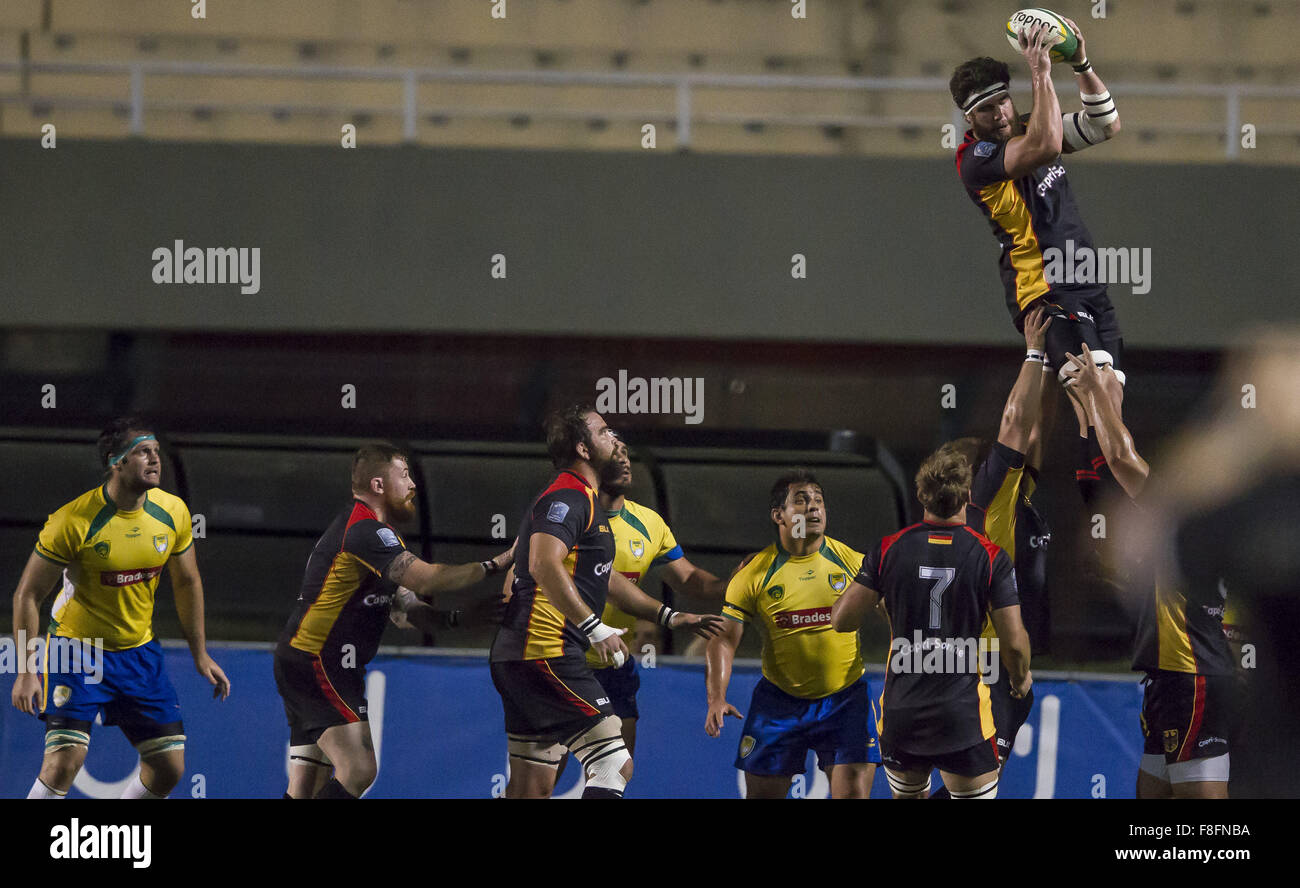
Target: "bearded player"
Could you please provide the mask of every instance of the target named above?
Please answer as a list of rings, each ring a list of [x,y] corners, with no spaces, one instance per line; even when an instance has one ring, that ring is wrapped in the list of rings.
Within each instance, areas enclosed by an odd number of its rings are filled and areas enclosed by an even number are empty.
[[[290,728],[290,776],[285,798],[359,798],[377,777],[377,764],[368,722],[365,692],[365,667],[375,654],[395,600],[407,590],[422,598],[465,587],[503,570],[511,550],[484,561],[456,565],[427,563],[411,553],[396,526],[415,517],[416,482],[411,478],[406,454],[389,444],[376,443],[362,446],[353,457],[351,473],[352,503],[341,511],[316,544],[308,560],[297,604],[278,640],[274,656],[274,674]]]
[[[1040,26],[1019,33],[1020,50],[1029,65],[1034,105],[1029,115],[1019,115],[1009,93],[1010,69],[1005,63],[986,57],[968,60],[956,69],[950,81],[951,96],[971,126],[956,153],[957,171],[968,195],[988,221],[1001,246],[999,265],[1008,307],[1018,329],[1023,329],[1025,315],[1042,305],[1055,320],[1046,341],[1047,361],[1069,391],[1064,355],[1087,342],[1099,365],[1110,366],[1114,372],[1105,379],[1105,391],[1119,409],[1125,377],[1121,369],[1122,335],[1105,284],[1051,279],[1043,254],[1054,249],[1072,263],[1074,252],[1094,254],[1091,236],[1081,218],[1060,155],[1076,152],[1110,139],[1120,131],[1120,120],[1111,96],[1087,59],[1083,37],[1072,21],[1066,20],[1078,39],[1078,49],[1071,59],[1081,96],[1082,110],[1063,115],[1051,79],[1049,28]],[[1095,456],[1084,408],[1073,393],[1071,399],[1080,428],[1081,465],[1087,469]]]
[[[827,513],[822,489],[812,472],[799,468],[779,477],[770,491],[770,516],[779,541],[758,553],[730,579],[723,608],[728,627],[709,643],[706,655],[707,716],[705,730],[710,737],[720,736],[726,716],[743,717],[726,698],[735,653],[747,624],[757,629],[762,636],[762,677],[754,691],[734,765],[745,773],[746,798],[785,798],[793,776],[803,772],[808,750],[816,751],[818,766],[828,774],[832,798],[868,798],[879,755],[875,716],[857,635],[832,631],[830,612],[865,556],[826,535]]]
[[[583,798],[621,798],[632,773],[632,760],[607,694],[583,656],[594,649],[602,665],[621,667],[629,655],[620,630],[601,621],[607,597],[631,616],[655,621],[669,628],[687,628],[707,638],[717,631],[722,618],[680,613],[646,595],[614,568],[615,544],[608,517],[600,507],[597,489],[602,480],[621,476],[624,466],[616,459],[619,438],[589,405],[572,405],[547,417],[547,446],[558,473],[525,514],[515,551],[512,595],[490,653],[490,672],[503,703],[510,767],[506,798],[546,798],[553,790],[560,764],[569,752],[582,764],[585,781]]]
[[[185,734],[178,698],[165,672],[162,650],[152,631],[154,596],[164,565],[172,581],[178,616],[196,667],[223,700],[231,693],[228,679],[206,650],[202,583],[195,558],[189,509],[181,499],[159,488],[162,467],[158,440],[146,423],[131,418],[115,420],[98,438],[99,457],[105,468],[105,483],[50,514],[21,578],[13,599],[15,633],[37,636],[40,604],[60,579],[63,587],[52,608],[49,635],[77,648],[70,663],[48,658],[44,688],[34,674],[19,674],[12,691],[13,706],[46,722],[45,752],[40,773],[27,798],[65,798],[85,760],[94,720],[101,715],[103,725],[118,725],[140,755],[139,768],[123,792],[122,798],[166,798],[183,775]],[[82,644],[103,640],[103,673],[97,682],[76,666]]]

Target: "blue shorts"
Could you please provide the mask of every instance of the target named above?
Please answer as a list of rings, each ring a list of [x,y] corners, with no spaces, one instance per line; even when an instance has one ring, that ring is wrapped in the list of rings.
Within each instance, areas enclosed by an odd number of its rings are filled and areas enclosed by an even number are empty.
[[[863,677],[847,688],[822,698],[806,699],[791,696],[763,677],[755,689],[743,730],[735,767],[758,776],[791,776],[805,772],[807,750],[816,751],[819,767],[824,769],[836,764],[877,763],[881,762],[877,729],[877,704],[870,691],[867,677]]]
[[[638,718],[638,710],[636,702],[636,695],[640,686],[640,679],[635,657],[630,657],[621,668],[612,667],[593,669],[593,674],[607,694],[614,714],[621,719]]]
[[[177,695],[166,674],[161,646],[156,639],[137,647],[122,651],[103,651],[103,664],[93,664],[84,659],[60,662],[63,658],[55,657],[52,638],[48,666],[53,670],[46,675],[41,716],[50,725],[84,722],[86,731],[101,712],[103,725],[119,725],[132,743],[159,736],[183,733],[182,718]],[[102,668],[102,676],[86,674],[92,664]]]

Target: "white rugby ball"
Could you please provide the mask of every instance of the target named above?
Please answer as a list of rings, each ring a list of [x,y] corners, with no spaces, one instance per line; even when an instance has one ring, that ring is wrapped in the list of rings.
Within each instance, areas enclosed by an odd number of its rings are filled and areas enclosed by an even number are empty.
[[[1078,51],[1078,39],[1063,17],[1052,11],[1041,8],[1026,8],[1014,12],[1009,18],[1005,27],[1006,38],[1018,52],[1019,48],[1018,36],[1020,32],[1031,29],[1039,23],[1046,23],[1052,31],[1052,39],[1055,44],[1049,52],[1050,59],[1054,62],[1068,61]]]

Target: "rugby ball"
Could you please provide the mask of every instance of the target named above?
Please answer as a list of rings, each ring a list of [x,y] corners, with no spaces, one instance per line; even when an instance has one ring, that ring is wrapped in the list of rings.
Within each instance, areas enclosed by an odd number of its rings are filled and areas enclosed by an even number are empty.
[[[1025,8],[1017,11],[1010,16],[1005,27],[1007,39],[1014,48],[1019,51],[1018,35],[1022,31],[1029,30],[1041,22],[1045,22],[1053,32],[1052,38],[1055,44],[1049,52],[1049,58],[1054,62],[1068,61],[1078,50],[1078,40],[1073,31],[1059,14],[1043,8]]]

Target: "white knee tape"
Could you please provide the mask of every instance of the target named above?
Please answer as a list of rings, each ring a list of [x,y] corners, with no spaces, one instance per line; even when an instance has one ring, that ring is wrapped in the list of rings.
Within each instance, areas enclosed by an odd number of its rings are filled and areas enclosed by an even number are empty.
[[[931,779],[928,774],[923,782],[916,783],[905,780],[903,775],[886,768],[886,776],[892,792],[896,799],[919,799],[928,798],[931,791]]]
[[[995,799],[997,796],[998,779],[995,777],[992,781],[976,789],[962,792],[951,791],[951,797],[954,799]]]
[[[567,753],[566,747],[550,738],[542,738],[508,734],[508,753],[510,757],[556,769]]]
[[[621,735],[621,720],[616,716],[608,716],[580,735],[569,744],[569,750],[583,766],[588,786],[623,791],[627,782],[621,773],[625,764],[631,760]]]
[[[1229,782],[1230,761],[1228,752],[1218,756],[1194,759],[1168,765],[1168,782],[1173,783],[1196,782]]]
[[[306,745],[290,746],[290,763],[324,767],[332,767],[332,763],[327,754],[316,744],[304,744]]]

